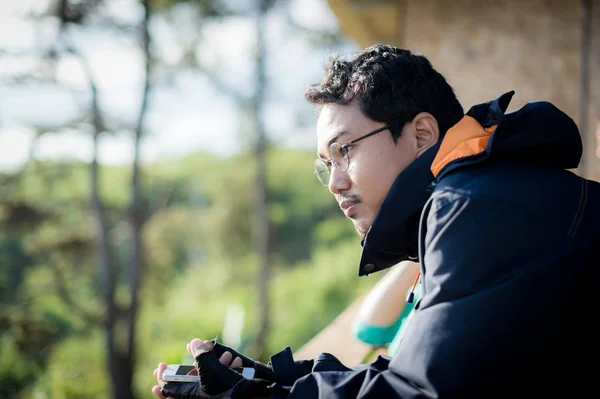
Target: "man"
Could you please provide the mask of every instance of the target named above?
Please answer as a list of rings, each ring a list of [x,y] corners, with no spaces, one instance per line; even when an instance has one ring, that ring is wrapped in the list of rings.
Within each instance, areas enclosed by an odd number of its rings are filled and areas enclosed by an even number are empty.
[[[317,176],[329,189],[362,238],[363,251],[358,275],[373,273],[407,259],[420,261],[422,293],[394,358],[380,357],[372,364],[349,368],[327,353],[309,362],[294,362],[289,348],[272,357],[269,365],[260,364],[214,342],[192,341],[188,346],[198,362],[199,383],[185,387],[161,382],[163,364],[155,371],[164,394],[179,397],[397,398],[586,397],[597,395],[594,383],[600,371],[597,359],[600,341],[592,323],[600,302],[600,184],[581,178],[567,169],[577,168],[582,152],[581,138],[574,121],[548,102],[531,103],[513,113],[505,114],[513,92],[502,95],[498,100],[475,106],[465,115],[451,88],[425,58],[391,46],[376,45],[351,58],[333,58],[321,83],[308,88],[306,98],[318,108],[318,159],[315,164]],[[247,380],[227,365],[253,367],[259,376]]]

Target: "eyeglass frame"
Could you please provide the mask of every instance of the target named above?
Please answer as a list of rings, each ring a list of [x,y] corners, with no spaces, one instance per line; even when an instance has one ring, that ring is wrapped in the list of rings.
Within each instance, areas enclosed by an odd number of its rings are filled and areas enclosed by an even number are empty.
[[[348,170],[350,163],[348,148],[352,145],[359,141],[381,132],[390,129],[392,126],[392,124],[386,124],[386,125],[357,138],[352,140],[349,142],[342,145],[340,149],[343,151],[343,157],[348,157],[347,167],[341,171],[345,171]],[[319,178],[317,173],[316,166],[314,173],[317,177],[317,178],[324,186],[328,186],[331,175],[331,170],[327,163],[330,162],[331,168],[335,167],[336,162],[331,158],[324,161],[322,158],[317,158],[314,162],[320,161],[325,165],[329,172],[329,178],[327,184],[322,182]],[[331,147],[334,143],[329,146]]]

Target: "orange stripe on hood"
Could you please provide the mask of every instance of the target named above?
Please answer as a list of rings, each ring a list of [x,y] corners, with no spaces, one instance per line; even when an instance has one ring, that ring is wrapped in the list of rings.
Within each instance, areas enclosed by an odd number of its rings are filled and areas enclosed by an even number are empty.
[[[456,125],[449,129],[443,139],[437,154],[430,169],[436,178],[442,168],[451,162],[457,159],[470,156],[475,155],[484,151],[487,145],[490,136],[495,130],[497,125],[485,128],[471,116],[465,115]]]

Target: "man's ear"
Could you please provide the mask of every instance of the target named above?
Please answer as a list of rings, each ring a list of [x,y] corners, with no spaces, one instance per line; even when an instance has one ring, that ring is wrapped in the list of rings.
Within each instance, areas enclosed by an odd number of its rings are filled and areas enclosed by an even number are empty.
[[[440,133],[438,123],[434,116],[426,112],[421,112],[415,116],[412,122],[415,129],[415,133],[417,148],[417,156],[421,155],[426,151],[437,143],[440,137]]]

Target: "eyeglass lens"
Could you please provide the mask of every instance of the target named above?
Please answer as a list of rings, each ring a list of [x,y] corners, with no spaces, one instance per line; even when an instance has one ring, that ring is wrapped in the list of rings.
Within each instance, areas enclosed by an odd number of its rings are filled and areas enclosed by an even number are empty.
[[[320,159],[316,160],[314,165],[315,169],[315,174],[319,180],[324,185],[328,185],[331,173],[331,168],[334,167],[342,171],[348,170],[349,164],[348,154],[341,144],[333,143],[330,147],[330,152],[331,160],[327,162]]]

